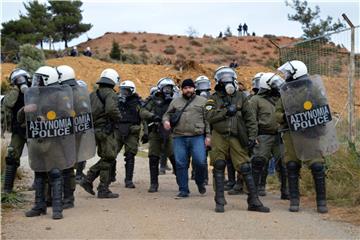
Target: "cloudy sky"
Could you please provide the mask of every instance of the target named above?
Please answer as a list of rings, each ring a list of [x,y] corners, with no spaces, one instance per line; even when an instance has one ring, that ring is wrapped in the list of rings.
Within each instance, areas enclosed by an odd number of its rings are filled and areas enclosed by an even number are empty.
[[[93,27],[87,34],[91,39],[102,35],[106,32],[117,32],[128,31],[135,32],[142,31],[158,33],[186,35],[187,29],[191,26],[198,31],[200,36],[204,34],[218,35],[220,31],[225,31],[228,25],[234,34],[239,23],[246,22],[249,27],[249,32],[254,32],[258,35],[271,34],[298,37],[302,35],[301,24],[287,20],[287,13],[293,13],[293,10],[286,6],[284,1],[220,1],[200,0],[194,1],[186,0],[181,2],[177,0],[157,1],[119,1],[88,1],[84,0],[83,9],[83,21],[86,23],[92,23]],[[311,7],[318,5],[321,10],[321,17],[331,16],[335,19],[339,18],[343,21],[341,14],[345,12],[355,25],[360,25],[360,19],[359,11],[360,5],[359,1],[309,1]],[[2,8],[2,22],[18,18],[19,12],[24,12],[22,1],[1,0]],[[86,40],[87,36],[84,33],[81,37],[70,42],[70,46]],[[63,43],[57,46],[63,48]]]

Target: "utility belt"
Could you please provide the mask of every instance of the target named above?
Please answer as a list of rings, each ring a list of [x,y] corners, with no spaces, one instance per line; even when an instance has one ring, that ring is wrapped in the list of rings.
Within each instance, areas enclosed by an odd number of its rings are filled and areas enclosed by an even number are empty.
[[[276,130],[275,132],[271,131],[263,130],[259,129],[258,131],[258,135],[270,135],[274,136],[278,135],[278,133]]]

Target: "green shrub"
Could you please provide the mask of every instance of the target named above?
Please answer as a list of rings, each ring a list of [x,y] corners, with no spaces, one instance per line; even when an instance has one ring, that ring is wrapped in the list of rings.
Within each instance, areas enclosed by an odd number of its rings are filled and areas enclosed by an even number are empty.
[[[176,50],[174,46],[173,45],[170,45],[166,46],[163,52],[166,54],[171,55],[175,54],[176,52]]]
[[[111,51],[109,55],[111,59],[117,60],[121,60],[121,57],[122,51],[118,43],[114,41],[113,40],[112,47]]]
[[[202,43],[193,39],[194,40],[190,40],[190,45],[198,47],[202,47],[203,46]]]
[[[20,61],[18,65],[18,67],[23,69],[27,71],[32,74],[40,67],[45,65],[45,56],[43,51],[42,50],[35,47],[30,44],[25,44],[21,46],[20,47]]]

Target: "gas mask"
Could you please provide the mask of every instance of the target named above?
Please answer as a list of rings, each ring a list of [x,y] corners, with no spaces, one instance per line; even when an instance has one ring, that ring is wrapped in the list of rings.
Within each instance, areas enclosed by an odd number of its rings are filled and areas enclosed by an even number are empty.
[[[161,91],[162,91],[162,92],[164,96],[165,101],[171,101],[173,98],[173,86],[171,85],[166,85],[168,86],[164,86]]]
[[[23,76],[19,76],[14,82],[14,84],[18,86],[21,92],[24,93],[28,87],[27,83],[27,79]]]
[[[208,98],[210,96],[210,92],[208,90],[204,90],[202,91],[197,91],[197,95],[201,96],[205,98]]]
[[[236,88],[233,83],[228,83],[230,82],[226,83],[225,84],[225,92],[229,95],[235,94],[234,93],[236,90]]]
[[[128,88],[124,87],[120,87],[120,91],[118,97],[119,102],[124,103],[126,102],[127,97],[131,96],[132,95],[132,91]]]

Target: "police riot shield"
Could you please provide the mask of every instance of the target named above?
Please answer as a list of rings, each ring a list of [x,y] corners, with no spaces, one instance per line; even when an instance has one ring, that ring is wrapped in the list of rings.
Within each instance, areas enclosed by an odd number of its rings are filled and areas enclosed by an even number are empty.
[[[61,170],[69,168],[73,166],[76,160],[76,150],[73,120],[74,113],[73,104],[73,94],[70,86],[47,86],[45,87],[30,87],[25,93],[25,105],[24,109],[26,121],[27,139],[27,143],[29,155],[29,162],[32,170],[40,172],[50,171],[52,169],[57,168]]]
[[[319,75],[315,75],[304,79],[296,80],[290,82],[286,82],[282,87],[280,91],[281,97],[293,144],[297,157],[301,160],[306,160],[323,157],[336,152],[339,146],[336,135],[336,131],[329,106],[324,85]]]
[[[86,87],[78,85],[73,87],[74,109],[75,113],[74,120],[74,129],[76,145],[76,158],[77,162],[81,162],[89,159],[95,156],[96,150],[95,136],[94,132],[90,100],[88,91]]]

